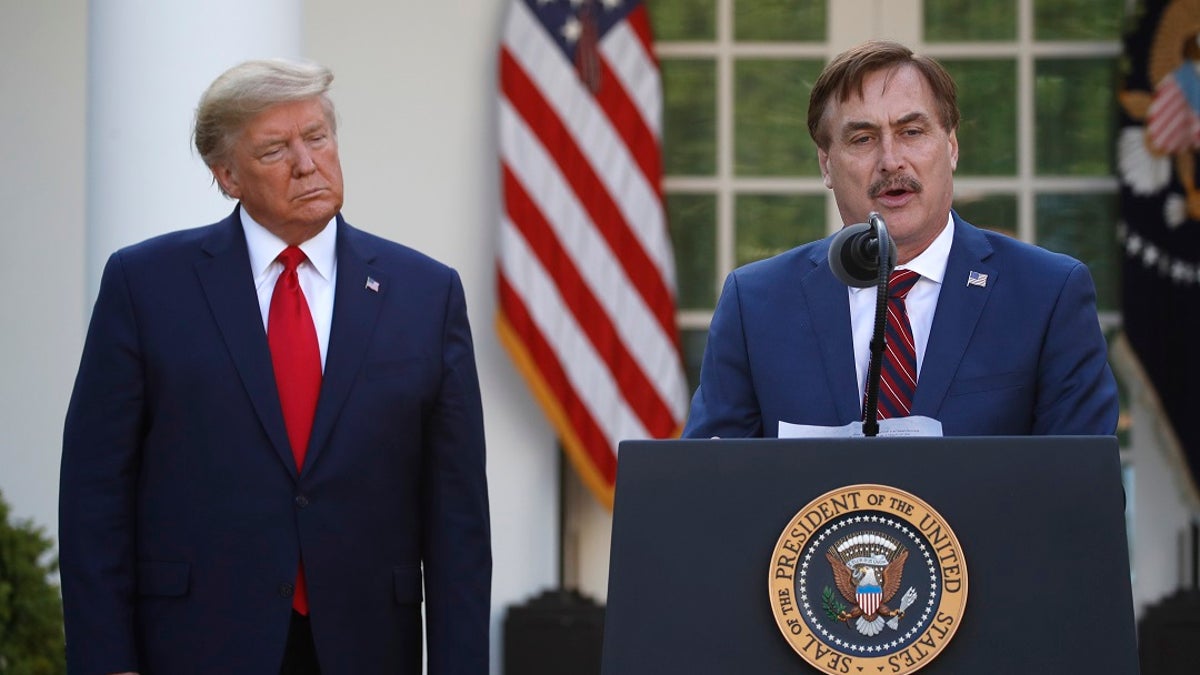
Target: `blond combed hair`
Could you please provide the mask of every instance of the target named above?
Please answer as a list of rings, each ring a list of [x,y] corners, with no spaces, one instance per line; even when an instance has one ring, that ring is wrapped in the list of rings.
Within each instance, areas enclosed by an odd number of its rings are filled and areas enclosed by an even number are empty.
[[[278,104],[318,98],[324,108],[332,133],[336,134],[336,118],[333,104],[328,94],[333,78],[332,72],[324,66],[310,62],[279,59],[262,59],[243,62],[222,73],[207,89],[201,97],[196,110],[193,131],[194,145],[205,164],[211,167],[226,161],[241,131],[249,121],[262,112]]]

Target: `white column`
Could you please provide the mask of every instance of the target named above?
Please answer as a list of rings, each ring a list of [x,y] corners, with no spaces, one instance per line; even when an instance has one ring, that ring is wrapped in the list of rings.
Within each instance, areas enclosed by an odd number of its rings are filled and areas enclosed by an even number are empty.
[[[224,216],[234,206],[211,185],[211,175],[191,146],[190,131],[197,101],[208,84],[225,69],[249,58],[302,56],[302,0],[182,0],[158,3],[149,0],[102,0],[89,3],[88,48],[88,75],[86,251],[88,292],[86,304],[89,312],[106,258],[118,248],[164,232],[207,224]]]

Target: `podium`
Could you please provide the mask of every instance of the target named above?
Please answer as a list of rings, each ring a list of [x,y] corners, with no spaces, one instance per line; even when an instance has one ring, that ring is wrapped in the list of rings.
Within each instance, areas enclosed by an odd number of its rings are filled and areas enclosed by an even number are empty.
[[[768,585],[778,541],[800,510],[819,496],[849,485],[878,484],[913,494],[937,511],[957,536],[970,578],[965,605],[952,638],[920,669],[922,674],[1095,672],[1116,675],[1139,672],[1119,455],[1114,437],[957,437],[949,438],[791,439],[631,441],[620,444],[602,666],[604,675],[817,673],[789,643],[773,612]]]

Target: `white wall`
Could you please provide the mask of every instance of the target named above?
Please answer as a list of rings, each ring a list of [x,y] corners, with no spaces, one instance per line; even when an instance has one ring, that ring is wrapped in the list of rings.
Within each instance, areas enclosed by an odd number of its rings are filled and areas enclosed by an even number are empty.
[[[0,337],[0,483],[0,490],[17,518],[30,518],[54,534],[57,516],[57,486],[62,424],[82,345],[85,318],[84,197],[85,62],[86,0],[46,0],[39,2],[7,2],[0,4],[0,44],[5,52],[0,64],[0,200],[3,209],[0,224],[0,315],[4,325]]]

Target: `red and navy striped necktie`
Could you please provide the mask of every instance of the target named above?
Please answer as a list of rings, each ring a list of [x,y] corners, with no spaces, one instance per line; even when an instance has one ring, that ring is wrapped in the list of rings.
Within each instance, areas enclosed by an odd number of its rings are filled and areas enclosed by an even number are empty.
[[[912,329],[908,317],[905,298],[920,278],[919,274],[910,270],[895,270],[889,280],[889,286],[884,356],[881,371],[878,405],[878,420],[910,415],[917,379],[916,352]]]

